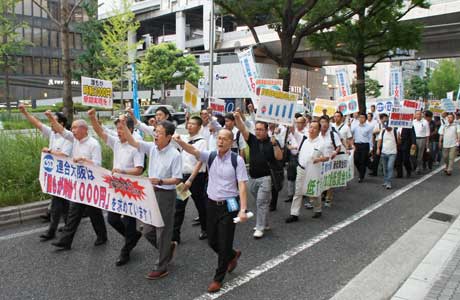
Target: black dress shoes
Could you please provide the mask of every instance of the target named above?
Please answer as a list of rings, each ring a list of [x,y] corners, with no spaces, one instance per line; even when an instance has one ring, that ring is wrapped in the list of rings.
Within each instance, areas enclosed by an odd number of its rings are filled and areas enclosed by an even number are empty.
[[[202,231],[199,236],[199,240],[203,240],[208,238],[206,237],[208,237],[206,232],[204,231]]]
[[[120,255],[116,262],[116,266],[122,266],[128,263],[130,259],[130,256],[128,255]]]
[[[290,223],[297,222],[298,220],[298,216],[292,215],[290,215],[285,221],[286,223]]]
[[[105,244],[107,242],[107,238],[97,238],[94,244],[94,246],[99,246]]]
[[[316,219],[321,217],[322,215],[322,213],[320,212],[315,212],[313,216],[311,217],[315,219]]]
[[[70,250],[71,248],[71,246],[62,242],[52,242],[54,243],[50,243],[54,246],[60,248],[59,250]]]
[[[44,242],[55,238],[55,235],[53,234],[46,233],[41,235],[40,234],[40,238],[42,242]]]

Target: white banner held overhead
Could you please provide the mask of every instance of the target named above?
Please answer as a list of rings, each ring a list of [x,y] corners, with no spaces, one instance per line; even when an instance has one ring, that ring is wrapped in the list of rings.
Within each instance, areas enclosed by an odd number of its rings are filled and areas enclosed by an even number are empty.
[[[248,89],[252,95],[251,97],[255,102],[256,88],[256,80],[258,76],[257,68],[255,62],[252,48],[247,49],[238,53],[238,57],[243,71],[243,75],[247,84]]]
[[[336,74],[338,86],[338,97],[340,98],[344,97],[352,95],[351,94],[351,90],[347,71],[345,68],[341,68],[336,70]]]
[[[390,97],[394,98],[396,107],[397,106],[399,106],[400,102],[404,101],[403,100],[404,94],[404,89],[402,75],[402,67],[392,67],[390,73]]]

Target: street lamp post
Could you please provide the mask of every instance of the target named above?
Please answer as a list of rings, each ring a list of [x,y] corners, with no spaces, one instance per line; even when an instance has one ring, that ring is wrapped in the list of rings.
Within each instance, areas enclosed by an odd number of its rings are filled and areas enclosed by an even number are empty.
[[[214,54],[214,38],[215,32],[214,34],[215,29],[214,10],[214,0],[211,0],[210,21],[209,44],[210,42],[209,49],[210,54],[209,73],[209,80],[208,78],[209,83],[208,102],[211,97],[213,97],[213,80],[214,82],[213,68],[214,60],[213,62]]]

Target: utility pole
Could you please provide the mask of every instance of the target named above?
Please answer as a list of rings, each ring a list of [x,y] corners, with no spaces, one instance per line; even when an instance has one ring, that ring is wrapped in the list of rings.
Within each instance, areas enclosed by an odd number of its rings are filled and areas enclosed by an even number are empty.
[[[213,95],[213,88],[214,74],[213,69],[214,63],[213,59],[214,55],[214,49],[215,43],[214,39],[215,35],[215,29],[214,8],[214,0],[211,0],[210,21],[209,44],[210,42],[209,48],[210,54],[209,73],[209,77],[208,81],[209,81],[208,102],[208,106],[209,104],[209,99],[214,96]]]

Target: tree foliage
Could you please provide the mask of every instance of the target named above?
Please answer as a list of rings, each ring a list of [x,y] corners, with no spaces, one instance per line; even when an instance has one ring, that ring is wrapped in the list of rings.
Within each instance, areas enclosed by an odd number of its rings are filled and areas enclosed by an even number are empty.
[[[103,29],[102,22],[97,19],[97,13],[98,5],[97,1],[88,1],[82,3],[81,7],[84,9],[88,17],[87,21],[77,25],[77,29],[82,35],[82,43],[84,51],[79,56],[77,59],[78,70],[73,70],[73,74],[76,79],[80,79],[82,76],[95,77],[97,76],[97,72],[103,68],[103,62],[98,54],[102,52],[102,45],[101,41],[103,34]]]
[[[411,77],[410,79],[405,81],[404,86],[405,98],[408,99],[415,99],[415,100],[420,98],[424,99],[428,99],[430,91],[429,84],[431,77],[431,70],[427,68],[426,74],[423,78],[416,76]]]
[[[253,36],[257,47],[263,51],[265,55],[277,63],[279,67],[279,78],[283,80],[283,90],[287,91],[290,83],[290,70],[296,53],[304,38],[309,36],[319,31],[343,22],[352,16],[353,12],[346,7],[351,4],[352,0],[266,0],[248,0],[244,1],[238,0],[215,0],[215,3],[219,5],[224,11],[232,15],[241,23],[247,26]],[[281,53],[276,53],[261,42],[255,27],[266,24],[276,31],[280,41],[281,49]]]
[[[132,44],[128,42],[128,32],[135,32],[139,28],[140,24],[135,18],[135,14],[130,10],[130,4],[127,0],[123,0],[120,7],[115,7],[112,12],[111,16],[103,23],[103,34],[101,40],[102,51],[96,57],[101,60],[103,66],[97,73],[99,78],[113,81],[114,87],[122,88],[122,82],[125,78],[124,69],[129,62],[129,55],[131,51],[135,51],[138,45],[136,42]]]
[[[22,53],[26,45],[32,45],[21,39],[22,35],[18,31],[28,26],[23,22],[18,21],[14,12],[14,8],[18,0],[2,0],[0,7],[0,37],[1,41],[0,46],[0,71],[5,75],[4,84],[5,86],[4,99],[7,104],[8,111],[10,108],[9,85],[9,73],[14,72],[17,65],[16,61],[14,57]]]
[[[356,13],[355,17],[335,26],[334,31],[323,31],[311,36],[310,40],[314,48],[328,51],[335,59],[356,65],[358,98],[360,111],[365,111],[365,72],[370,70],[378,63],[385,59],[390,58],[399,52],[412,50],[419,48],[421,37],[421,25],[401,20],[408,12],[417,7],[429,8],[429,2],[425,0],[411,0],[410,2],[402,0],[353,0],[351,7]],[[368,64],[365,62],[373,62]]]
[[[159,45],[149,47],[140,65],[140,81],[143,85],[152,89],[160,89],[164,85],[165,88],[172,87],[178,84],[183,84],[185,79],[197,85],[199,79],[203,74],[193,55],[182,55],[182,52],[172,43],[164,43]]]
[[[439,65],[433,72],[432,77],[429,83],[429,89],[433,92],[433,96],[438,99],[446,98],[446,93],[454,90],[454,99],[456,99],[459,87],[460,81],[460,62],[452,60],[442,60]]]

